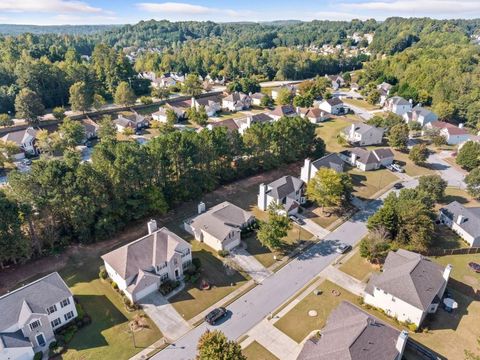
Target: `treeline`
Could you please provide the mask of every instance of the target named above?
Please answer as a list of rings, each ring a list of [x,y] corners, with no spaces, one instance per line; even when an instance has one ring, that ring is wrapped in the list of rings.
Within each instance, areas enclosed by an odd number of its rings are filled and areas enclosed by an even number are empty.
[[[142,146],[133,141],[118,142],[113,134],[105,136],[93,151],[92,162],[81,163],[79,156],[75,151],[66,151],[62,159],[40,160],[33,164],[30,172],[25,173],[14,171],[9,175],[9,185],[6,189],[6,196],[0,192],[0,243],[0,266],[42,255],[74,242],[88,243],[107,238],[126,226],[132,221],[146,216],[163,214],[177,203],[197,198],[222,184],[310,156],[321,156],[324,151],[324,142],[315,136],[315,126],[308,121],[298,117],[281,119],[273,124],[253,125],[243,136],[220,127],[199,132],[183,131],[169,131]]]
[[[48,25],[44,26],[34,25],[12,24],[0,24],[0,34],[9,35],[19,35],[27,33],[39,35],[42,34],[56,34],[79,35],[83,35],[97,33],[112,29],[120,25]]]
[[[174,49],[173,48],[161,54],[155,53],[146,53],[138,58],[134,67],[138,72],[145,71],[166,72],[197,73],[203,76],[209,73],[212,77],[223,76],[229,79],[233,79],[237,77],[256,77],[261,80],[292,80],[309,78],[319,75],[339,73],[361,68],[363,63],[368,57],[364,55],[356,57],[345,58],[340,56],[323,56],[313,53],[293,48],[279,47],[271,49],[261,49],[250,47],[237,47],[225,45],[223,40],[202,40],[198,41],[189,41]]]

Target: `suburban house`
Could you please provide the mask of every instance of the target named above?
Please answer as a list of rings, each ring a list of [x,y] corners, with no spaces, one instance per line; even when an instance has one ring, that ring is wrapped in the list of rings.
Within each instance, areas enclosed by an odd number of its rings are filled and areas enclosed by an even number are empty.
[[[445,122],[441,121],[435,121],[426,124],[425,129],[433,131],[437,131],[441,136],[445,137],[447,144],[452,145],[456,145],[464,142],[470,139],[469,133],[463,128],[463,124],[460,124],[458,127],[450,123]]]
[[[164,107],[159,107],[159,110],[156,112],[152,113],[152,119],[159,122],[166,123],[167,121],[167,112],[168,108]]]
[[[297,116],[296,109],[291,105],[278,105],[272,110],[268,112],[268,115],[275,121],[276,121],[283,117],[293,117]]]
[[[344,104],[340,98],[336,97],[328,99],[327,99],[321,102],[319,106],[320,109],[328,113],[335,115],[343,114],[345,111]]]
[[[384,105],[384,110],[389,111],[396,114],[400,116],[402,116],[406,113],[412,110],[412,103],[399,96],[393,96],[393,97],[386,99]]]
[[[230,118],[222,120],[213,122],[206,125],[206,128],[210,130],[214,130],[213,129],[218,127],[222,127],[226,128],[229,133],[235,131],[239,131],[239,127],[236,121],[236,119]]]
[[[383,106],[390,93],[392,86],[391,84],[384,82],[380,83],[382,84],[377,85],[377,89],[379,93],[380,97],[380,105],[382,105]]]
[[[261,102],[262,100],[266,95],[260,92],[258,92],[249,95],[252,100],[252,105],[259,106],[261,105]]]
[[[440,304],[449,279],[452,266],[448,265],[445,267],[433,262],[419,254],[402,249],[395,251],[389,251],[381,273],[372,276],[367,285],[364,299],[365,303],[381,309],[389,316],[396,318],[400,321],[412,323],[419,326],[425,318],[428,313],[435,313]]]
[[[54,272],[42,278],[10,292],[0,297],[0,359],[25,360],[31,360],[36,352],[49,350],[49,344],[55,340],[54,331],[75,319],[78,315],[72,293],[58,273]]]
[[[189,219],[184,222],[184,227],[186,231],[194,235],[195,239],[203,242],[215,250],[219,251],[224,250],[229,251],[240,244],[241,238],[241,230],[254,223],[255,219],[253,215],[237,206],[228,202],[224,202],[217,205],[206,211],[206,205],[202,201],[198,206],[198,215],[193,218]]]
[[[274,121],[274,119],[266,113],[258,113],[256,114],[249,115],[245,116],[247,117],[234,119],[235,123],[237,124],[239,133],[243,136],[244,132],[254,124],[258,124],[269,123],[273,121]]]
[[[292,96],[295,96],[297,92],[297,86],[293,85],[285,85],[272,89],[271,94],[272,99],[275,100],[276,100],[279,94],[282,89],[287,89],[291,91]]]
[[[480,247],[480,207],[466,207],[456,201],[453,201],[446,206],[440,209],[439,216],[440,222],[450,228],[456,233],[472,247]]]
[[[354,148],[340,152],[339,155],[344,161],[353,166],[363,171],[375,170],[392,164],[394,159],[394,154],[390,148],[383,148],[372,150],[367,150],[363,148],[357,147],[359,148]]]
[[[382,143],[384,134],[384,129],[375,127],[364,123],[354,123],[347,127],[342,130],[341,135],[351,144],[357,146],[364,146],[377,145]]]
[[[410,111],[409,111],[402,115],[407,124],[413,121],[414,122],[418,122],[422,127],[429,123],[433,122],[438,120],[438,116],[434,113],[418,104]]]
[[[194,107],[198,110],[199,110],[201,106],[205,107],[206,112],[209,117],[215,116],[217,112],[221,111],[222,105],[222,101],[220,97],[218,96],[207,96],[209,97],[204,97],[196,99],[195,97],[192,97],[191,100],[187,101],[192,108]]]
[[[339,75],[325,75],[325,77],[331,81],[331,86],[333,90],[337,90],[342,87],[344,87],[346,83],[343,77]]]
[[[222,99],[222,108],[231,111],[238,111],[245,110],[250,108],[252,104],[252,100],[250,96],[241,92],[234,92]]]
[[[331,118],[331,114],[319,108],[314,107],[304,108],[297,107],[296,111],[302,118],[306,118],[307,119],[312,123],[317,123],[325,121]]]
[[[11,142],[17,145],[18,149],[18,153],[13,155],[13,158],[17,160],[25,158],[25,153],[34,155],[37,154],[37,150],[35,146],[36,136],[37,131],[32,127],[27,127],[29,128],[8,133],[2,137],[0,139],[3,143]]]
[[[301,169],[300,179],[306,183],[310,182],[310,179],[314,177],[317,171],[321,168],[327,168],[332,169],[340,173],[344,171],[345,164],[343,160],[335,153],[331,153],[320,158],[316,160],[312,161],[308,158],[304,160],[304,164]]]
[[[88,117],[85,119],[81,120],[81,123],[84,128],[85,132],[85,140],[88,140],[93,139],[98,137],[98,131],[100,127],[98,124]]]
[[[191,265],[192,257],[190,244],[165,227],[158,230],[156,220],[151,220],[148,224],[148,234],[145,236],[106,254],[101,257],[104,262],[105,268],[109,276],[132,302],[136,302],[153,292],[157,291],[162,282],[169,280],[179,280],[183,278],[183,272]]]
[[[284,176],[267,185],[263,184],[259,184],[258,206],[261,211],[266,211],[272,202],[283,206],[286,214],[296,214],[300,206],[306,202],[306,199],[304,194],[305,190],[305,182],[293,176]]]
[[[117,119],[114,122],[118,132],[123,133],[128,127],[134,131],[136,131],[148,127],[149,123],[147,119],[143,116],[135,112],[133,114],[127,115],[119,114]]]
[[[313,338],[306,341],[299,355],[296,360],[402,360],[404,351],[408,340],[408,332],[395,329],[347,301],[343,301],[329,314],[325,326],[320,330],[321,337]]]

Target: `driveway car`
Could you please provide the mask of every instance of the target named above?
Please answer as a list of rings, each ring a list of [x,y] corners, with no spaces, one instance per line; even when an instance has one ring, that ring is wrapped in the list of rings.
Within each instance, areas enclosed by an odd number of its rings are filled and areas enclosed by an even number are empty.
[[[225,308],[221,307],[220,307],[213,310],[205,316],[205,321],[211,325],[215,325],[216,321],[223,317],[224,317],[227,315],[227,311]]]
[[[292,221],[299,225],[305,225],[305,221],[298,217],[294,215],[290,215],[289,217],[291,221]]]
[[[392,186],[396,189],[402,189],[404,187],[402,183],[396,183]]]
[[[391,166],[394,170],[395,171],[402,173],[405,171],[400,165],[396,164],[392,164]]]
[[[336,252],[340,254],[343,254],[351,250],[352,248],[352,246],[347,244],[341,244],[336,248]]]

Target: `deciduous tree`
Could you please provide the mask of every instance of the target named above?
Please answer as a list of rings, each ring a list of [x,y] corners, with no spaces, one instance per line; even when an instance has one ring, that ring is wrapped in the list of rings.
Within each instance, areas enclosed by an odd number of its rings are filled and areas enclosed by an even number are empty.
[[[321,168],[316,172],[315,176],[311,179],[307,185],[307,195],[309,199],[315,202],[322,207],[322,211],[326,207],[338,207],[345,206],[350,199],[353,188],[350,177],[344,173],[339,173],[332,169],[326,168]]]
[[[132,105],[135,104],[136,98],[136,97],[133,91],[127,82],[121,82],[118,86],[116,90],[114,99],[116,104],[124,106]]]
[[[198,353],[196,359],[199,360],[247,360],[245,356],[242,353],[240,345],[234,341],[228,339],[221,331],[216,330],[212,331],[208,330],[200,337],[197,347]]]

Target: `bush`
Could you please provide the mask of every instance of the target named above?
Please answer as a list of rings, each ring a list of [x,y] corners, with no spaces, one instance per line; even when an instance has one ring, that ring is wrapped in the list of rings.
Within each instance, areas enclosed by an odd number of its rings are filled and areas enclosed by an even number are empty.
[[[418,326],[417,325],[413,323],[410,323],[406,326],[408,327],[410,331],[415,332],[418,330]]]
[[[49,344],[49,349],[53,349],[57,347],[58,346],[57,341],[54,341]]]
[[[78,303],[75,304],[78,316],[78,318],[83,318],[85,316],[85,312],[82,305]]]
[[[33,360],[42,360],[43,356],[43,353],[41,352],[36,352],[34,355],[34,356]]]
[[[152,98],[147,96],[143,96],[139,98],[141,99],[140,100],[142,104],[147,105],[152,104],[153,102]]]
[[[219,249],[218,254],[221,257],[225,257],[229,255],[229,252],[226,250],[220,250]]]
[[[160,285],[159,290],[160,293],[165,296],[166,295],[168,294],[178,287],[180,284],[178,281],[168,280],[166,281]]]
[[[102,265],[101,267],[100,265],[99,272],[99,278],[105,280],[108,278],[108,274],[105,268],[106,267]]]
[[[65,332],[65,343],[69,343],[72,339],[75,334],[78,330],[78,328],[76,325],[72,325],[68,327]]]
[[[198,258],[194,258],[192,259],[192,263],[198,272],[199,269],[200,271],[201,265],[201,260]]]
[[[63,346],[58,346],[54,348],[49,350],[49,357],[52,358],[57,356],[61,354],[65,351],[65,347]]]
[[[92,321],[90,316],[89,315],[85,315],[82,320],[84,324],[85,325],[87,325],[91,324]]]
[[[116,291],[118,291],[119,287],[118,289],[118,284],[116,282],[112,282],[112,288]]]

